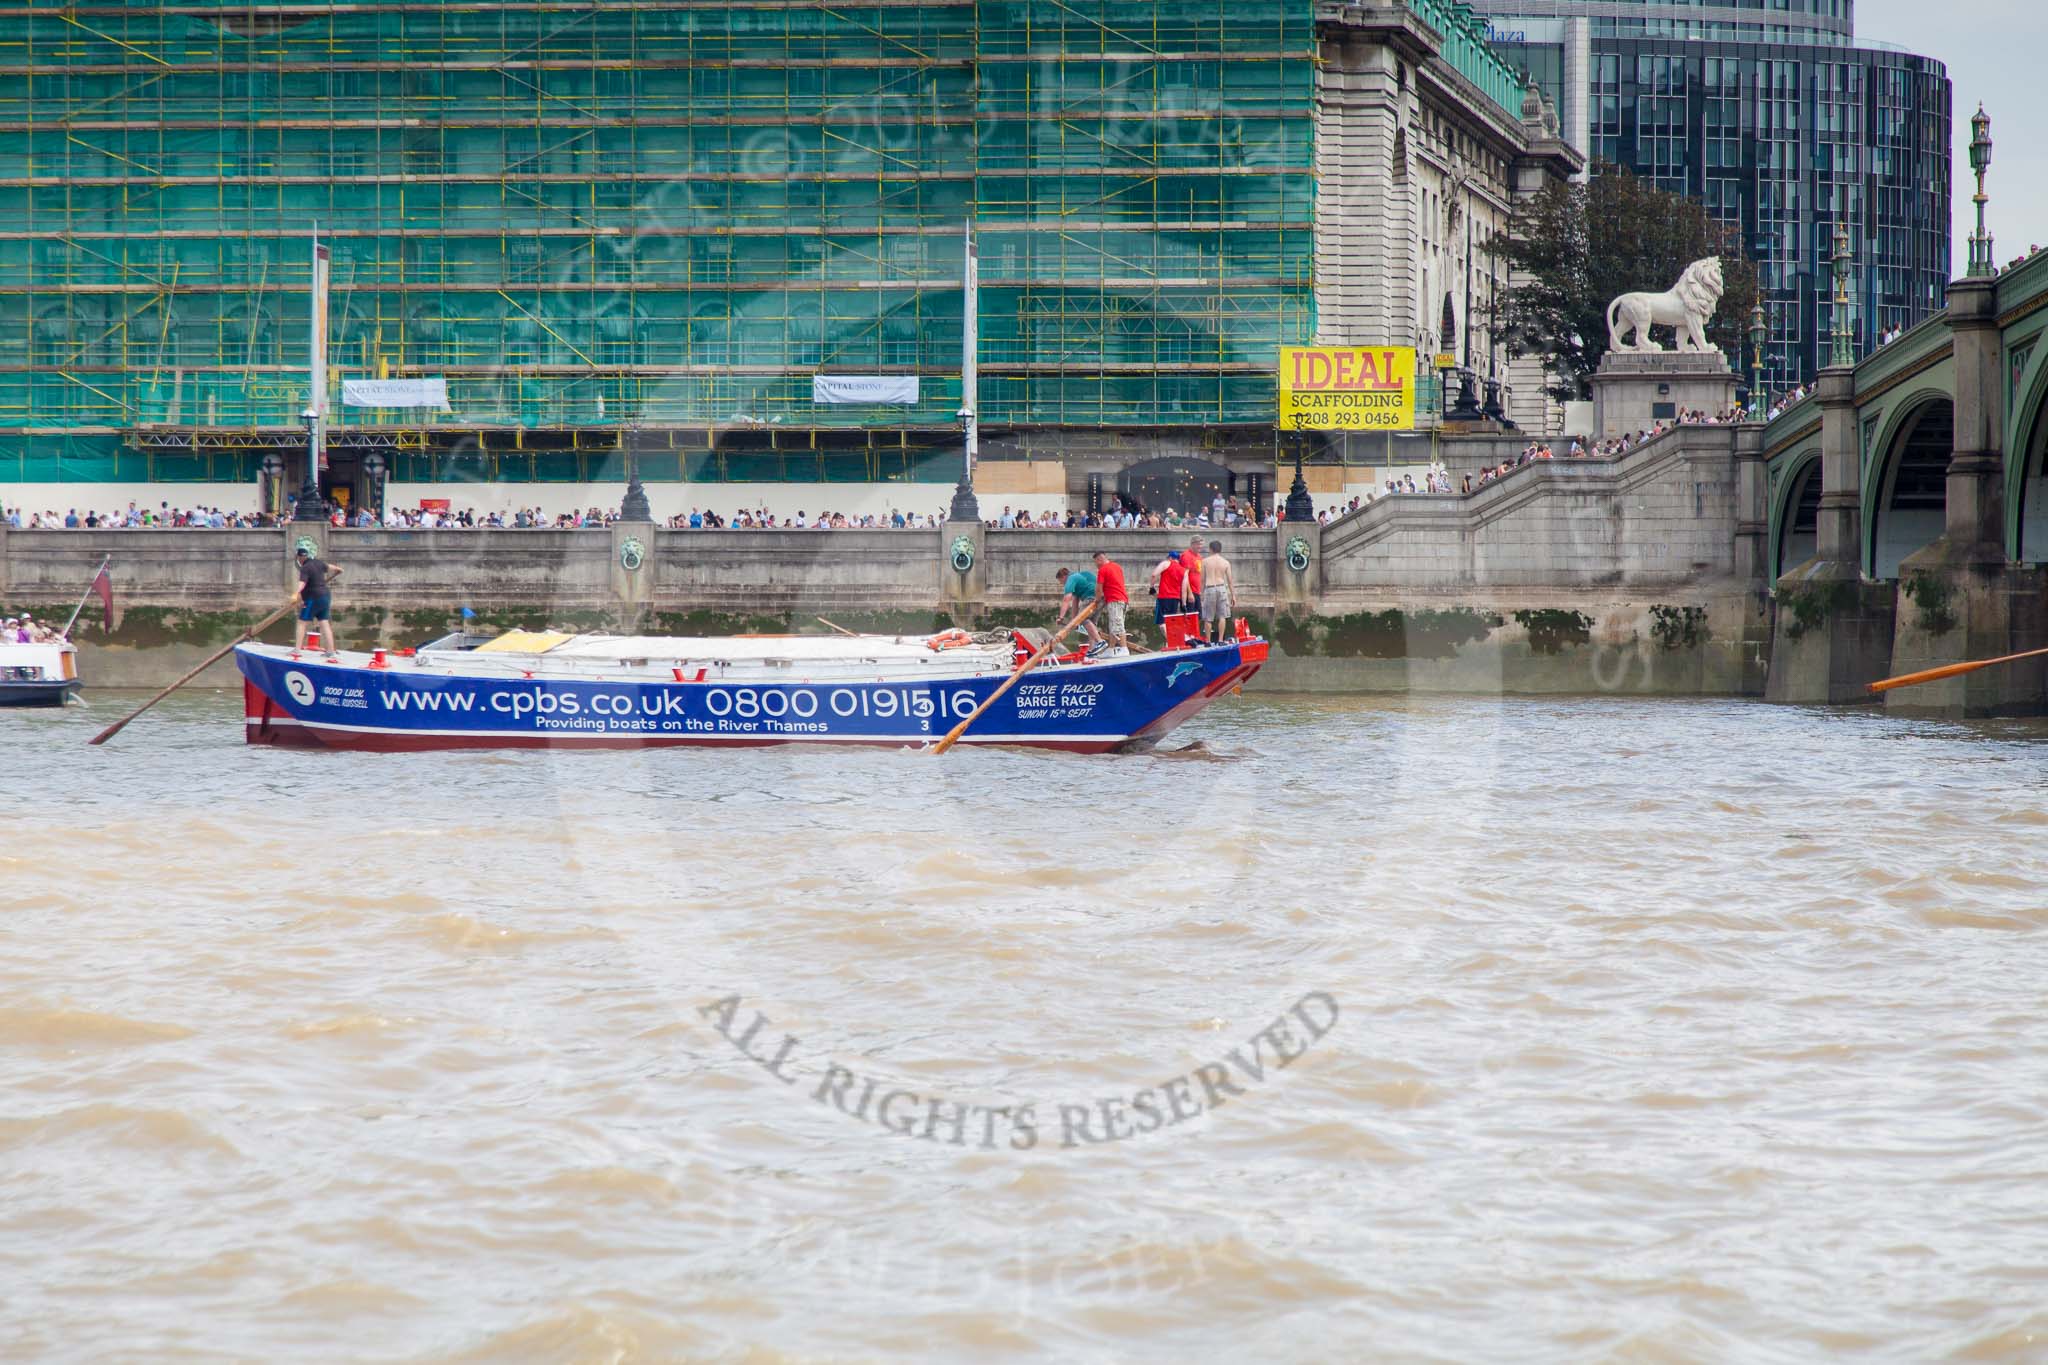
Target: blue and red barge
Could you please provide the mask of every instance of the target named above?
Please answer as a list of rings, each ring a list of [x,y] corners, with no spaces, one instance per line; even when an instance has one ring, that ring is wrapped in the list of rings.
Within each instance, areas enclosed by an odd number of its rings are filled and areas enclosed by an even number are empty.
[[[688,637],[566,635],[514,631],[488,640],[455,635],[415,651],[325,653],[249,643],[235,650],[243,679],[248,743],[373,751],[526,748],[607,749],[825,744],[919,747],[934,743],[994,694],[1031,652],[1035,637],[1023,631],[995,635]],[[1238,638],[1151,653],[1090,657],[1078,651],[1039,664],[976,719],[958,742],[1097,752],[1146,749],[1254,676],[1269,650],[1239,624]]]

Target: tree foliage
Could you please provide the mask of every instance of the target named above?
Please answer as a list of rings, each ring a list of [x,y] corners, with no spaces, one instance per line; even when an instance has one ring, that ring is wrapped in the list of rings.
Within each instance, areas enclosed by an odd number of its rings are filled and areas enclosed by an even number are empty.
[[[1708,328],[1709,340],[1729,354],[1738,373],[1742,373],[1750,311],[1758,296],[1758,273],[1733,231],[1712,220],[1701,203],[1660,188],[1620,167],[1602,163],[1584,184],[1554,182],[1517,212],[1509,234],[1489,241],[1488,251],[1507,265],[1512,286],[1505,292],[1494,332],[1511,355],[1543,358],[1558,380],[1550,391],[1561,400],[1579,399],[1589,392],[1587,381],[1608,351],[1607,307],[1619,294],[1670,289],[1690,263],[1714,254],[1722,258],[1725,290]]]

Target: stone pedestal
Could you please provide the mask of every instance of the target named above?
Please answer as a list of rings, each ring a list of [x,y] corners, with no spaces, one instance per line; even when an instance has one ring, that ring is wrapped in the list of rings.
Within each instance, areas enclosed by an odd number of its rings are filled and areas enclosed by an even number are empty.
[[[1721,352],[1665,352],[1609,352],[1592,380],[1595,440],[1606,440],[1650,429],[1660,421],[1672,423],[1679,413],[1694,409],[1717,415],[1735,405],[1736,378]]]
[[[1321,593],[1322,577],[1322,525],[1312,520],[1302,522],[1282,521],[1274,532],[1275,570],[1275,602],[1280,611],[1295,615],[1312,614]],[[1290,546],[1307,562],[1298,570],[1290,560]]]
[[[938,536],[938,575],[941,601],[956,623],[965,626],[979,619],[986,603],[988,580],[986,530],[979,520],[950,520],[941,526]],[[971,561],[964,570],[958,566],[963,557]]]
[[[636,632],[653,597],[656,573],[655,554],[655,528],[652,522],[640,523],[620,520],[608,528],[610,559],[609,576],[621,633],[630,634]]]
[[[1890,674],[1894,628],[1894,592],[1891,584],[1865,582],[1857,564],[1816,558],[1787,573],[1777,583],[1777,604],[1765,692],[1767,701],[1794,704],[1842,704],[1875,701],[1867,685]]]

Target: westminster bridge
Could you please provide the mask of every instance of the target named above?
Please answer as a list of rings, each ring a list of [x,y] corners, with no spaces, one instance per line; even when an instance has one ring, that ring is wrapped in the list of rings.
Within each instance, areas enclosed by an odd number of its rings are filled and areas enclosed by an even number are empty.
[[[1866,683],[1885,676],[1969,659],[2001,656],[2048,644],[2042,592],[2048,572],[2048,327],[2048,252],[1996,274],[1953,283],[1948,308],[1853,365],[1823,370],[1813,392],[1764,429],[1767,570],[1777,600],[1768,695],[1779,701],[1867,700]],[[1887,694],[1890,708],[1958,715],[2040,712],[2048,671],[2035,661]]]

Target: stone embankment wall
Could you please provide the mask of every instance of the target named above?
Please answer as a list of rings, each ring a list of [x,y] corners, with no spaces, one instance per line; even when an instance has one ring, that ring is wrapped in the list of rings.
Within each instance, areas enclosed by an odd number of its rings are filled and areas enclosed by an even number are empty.
[[[1757,474],[1752,432],[1690,427],[1613,461],[1554,461],[1528,467],[1472,497],[1414,495],[1385,500],[1328,525],[1284,524],[1276,531],[1200,532],[1224,543],[1239,582],[1239,607],[1279,644],[1266,684],[1326,690],[1608,691],[1749,693],[1761,690],[1768,625],[1754,579],[1761,534],[1743,512]],[[852,628],[926,631],[946,622],[1045,623],[1056,607],[1059,570],[1085,567],[1097,547],[1117,557],[1141,600],[1150,567],[1195,531],[1046,532],[989,530],[972,524],[935,531],[676,531],[644,525],[575,531],[335,531],[322,526],[271,531],[0,532],[0,602],[41,613],[66,613],[106,554],[128,621],[114,638],[82,630],[83,670],[96,686],[162,683],[289,595],[291,545],[308,535],[345,574],[335,591],[345,643],[403,645],[440,632],[467,606],[485,623],[695,632],[817,629],[820,615]],[[951,555],[964,537],[974,563],[956,572]]]

